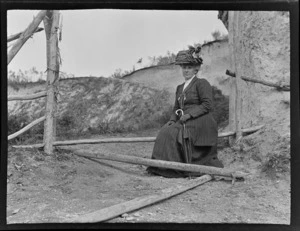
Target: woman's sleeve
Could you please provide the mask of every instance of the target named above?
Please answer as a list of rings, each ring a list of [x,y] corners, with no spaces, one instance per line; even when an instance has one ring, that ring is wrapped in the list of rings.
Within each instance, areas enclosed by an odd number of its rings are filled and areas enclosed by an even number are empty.
[[[210,84],[207,80],[203,79],[201,79],[201,83],[199,80],[196,86],[197,92],[200,99],[201,104],[192,108],[186,113],[189,113],[193,118],[198,117],[209,112],[212,108],[212,88]]]
[[[176,110],[180,108],[179,105],[179,103],[177,99],[177,92],[179,87],[178,85],[176,90],[175,97],[175,101],[171,117],[170,116],[170,121],[177,121],[177,116],[175,112]]]

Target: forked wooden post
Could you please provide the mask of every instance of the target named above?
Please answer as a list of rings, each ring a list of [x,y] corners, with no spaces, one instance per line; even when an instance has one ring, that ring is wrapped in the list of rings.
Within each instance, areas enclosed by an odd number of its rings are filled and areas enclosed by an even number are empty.
[[[46,10],[41,10],[34,19],[32,23],[29,24],[29,25],[19,37],[19,38],[13,46],[8,53],[7,64],[8,65],[15,56],[25,43],[32,35],[37,29],[39,25],[44,18],[46,13]]]
[[[46,36],[47,46],[47,78],[46,87],[47,91],[46,106],[46,110],[45,117],[46,115],[46,120],[44,124],[44,151],[48,154],[53,154],[53,143],[55,140],[56,133],[55,135],[56,128],[55,130],[55,118],[57,107],[57,101],[56,97],[58,80],[59,76],[58,47],[58,39],[57,32],[59,25],[59,11],[53,11],[48,10],[44,19],[44,24]]]

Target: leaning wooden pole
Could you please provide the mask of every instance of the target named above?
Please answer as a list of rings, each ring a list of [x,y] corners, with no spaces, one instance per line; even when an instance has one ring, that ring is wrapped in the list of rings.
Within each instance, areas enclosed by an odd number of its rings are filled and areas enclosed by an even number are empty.
[[[56,128],[55,130],[55,118],[57,107],[57,101],[56,97],[57,91],[57,87],[59,75],[58,46],[58,39],[57,32],[59,24],[59,11],[53,10],[55,11],[48,11],[44,19],[44,24],[47,42],[47,83],[46,90],[47,88],[46,109],[46,120],[44,126],[44,151],[48,154],[53,154],[53,143],[55,140],[56,133],[55,135]]]
[[[45,10],[41,10],[34,19],[32,23],[28,26],[19,38],[12,47],[8,53],[7,62],[7,66],[15,56],[25,43],[32,35],[36,30],[41,22],[44,18],[46,14],[47,11]]]
[[[158,160],[154,159],[144,158],[133,156],[113,154],[113,155],[102,153],[93,152],[79,151],[73,151],[74,154],[82,157],[96,159],[102,159],[115,161],[133,164],[137,164],[142,165],[163,168],[167,168],[176,170],[206,174],[230,177],[243,178],[245,175],[245,173],[233,171],[228,169],[209,166],[182,163],[170,161]]]
[[[187,191],[192,189],[209,181],[213,178],[209,175],[205,175],[195,179],[191,180],[186,183],[182,185],[177,185],[173,187],[162,190],[161,192],[154,195],[149,195],[141,197],[135,198],[135,199],[118,204],[96,211],[87,214],[81,215],[66,222],[77,223],[90,223],[107,221],[125,213],[131,212],[153,204],[167,199]]]

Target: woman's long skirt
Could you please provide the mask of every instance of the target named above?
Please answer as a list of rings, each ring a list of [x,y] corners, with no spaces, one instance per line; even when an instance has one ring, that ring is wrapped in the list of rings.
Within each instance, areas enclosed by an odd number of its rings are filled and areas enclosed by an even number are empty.
[[[182,132],[183,126],[178,122],[170,126],[165,125],[159,132],[155,142],[152,154],[152,159],[178,162],[182,163],[186,163],[186,159],[183,151]],[[202,165],[218,167],[223,168],[223,165],[217,156],[217,146],[195,146],[191,141],[191,149],[192,155],[191,160],[191,164],[195,164]],[[147,170],[148,172],[153,174],[171,178],[193,176],[199,176],[203,174],[180,171],[171,169],[152,167],[148,167]]]

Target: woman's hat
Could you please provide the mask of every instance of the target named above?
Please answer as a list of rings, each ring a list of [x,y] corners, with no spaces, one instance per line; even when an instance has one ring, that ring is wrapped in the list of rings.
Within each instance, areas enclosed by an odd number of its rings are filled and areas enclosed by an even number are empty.
[[[194,64],[201,65],[203,62],[203,60],[200,54],[201,48],[201,46],[197,46],[195,47],[191,46],[190,45],[188,50],[185,50],[179,51],[177,55],[176,54],[175,63],[176,65],[187,64]]]

